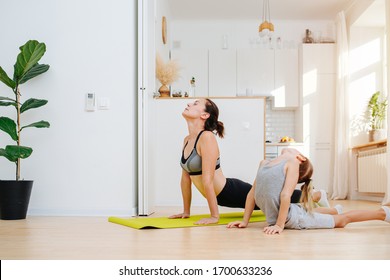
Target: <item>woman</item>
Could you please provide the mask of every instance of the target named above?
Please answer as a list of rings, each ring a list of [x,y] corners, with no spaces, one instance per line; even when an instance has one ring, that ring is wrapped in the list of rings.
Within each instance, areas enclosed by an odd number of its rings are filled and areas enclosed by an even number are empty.
[[[209,99],[200,99],[188,104],[182,114],[187,123],[189,134],[184,140],[183,146],[182,157],[180,162],[182,169],[181,184],[181,188],[184,207],[183,213],[170,216],[169,218],[187,218],[190,216],[191,196],[191,187],[192,183],[207,200],[211,216],[200,220],[195,224],[209,224],[218,223],[219,219],[218,205],[222,206],[240,208],[245,208],[246,197],[252,186],[250,184],[237,179],[225,177],[220,166],[220,157],[218,145],[213,131],[222,139],[224,135],[224,124],[218,120],[219,114],[219,110],[216,104]],[[301,190],[294,190],[291,202],[298,203],[301,195]],[[318,192],[315,199],[323,201],[327,204],[326,196]]]
[[[390,207],[384,206],[377,210],[353,210],[345,213],[341,213],[341,206],[333,208],[313,208],[313,204],[310,197],[310,192],[312,187],[311,178],[313,172],[313,168],[309,160],[303,156],[295,149],[284,149],[279,157],[270,161],[265,160],[260,163],[255,182],[251,190],[248,195],[245,210],[243,221],[232,222],[228,224],[228,228],[236,227],[243,228],[247,226],[255,205],[259,205],[266,217],[268,225],[262,230],[267,234],[273,234],[280,233],[286,228],[295,229],[343,228],[348,224],[354,222],[373,220],[382,220],[390,223]],[[302,204],[290,204],[290,198],[297,183],[304,183],[302,190]]]

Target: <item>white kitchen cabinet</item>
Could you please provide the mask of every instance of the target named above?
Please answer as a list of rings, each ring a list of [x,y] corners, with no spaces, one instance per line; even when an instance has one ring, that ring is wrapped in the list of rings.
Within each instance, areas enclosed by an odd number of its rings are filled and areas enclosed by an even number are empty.
[[[336,69],[336,53],[335,44],[302,44],[301,48],[302,50],[302,61],[303,59],[302,70],[304,74],[311,71],[316,71],[317,74],[334,74]]]
[[[180,79],[171,85],[171,92],[181,91],[184,96],[185,91],[190,92],[190,81],[193,76],[196,80],[195,97],[209,96],[212,97],[227,97],[244,96],[248,93],[257,96],[273,96],[273,108],[277,109],[282,108],[295,108],[299,106],[299,84],[298,61],[298,50],[245,49],[230,49],[226,50],[214,49],[175,49],[171,51],[171,59],[176,60],[180,67]]]
[[[180,91],[182,92],[183,96],[186,91],[190,94],[190,80],[195,76],[196,83],[195,92],[195,96],[208,96],[208,88],[209,80],[207,68],[209,67],[208,62],[208,49],[175,49],[171,51],[171,59],[176,60],[180,68],[180,76],[178,80],[171,85],[171,92]]]
[[[317,90],[312,94],[305,97],[303,101],[304,105],[304,139],[311,145],[332,145],[334,138],[335,93],[336,87],[334,74],[321,74],[316,76],[316,81],[315,79]]]
[[[273,100],[273,109],[284,108],[295,108],[299,107],[299,75],[298,54],[298,50],[294,49],[284,49],[282,50],[275,50],[275,81],[274,88],[272,92]]]
[[[274,50],[250,49],[237,49],[237,93],[240,95],[245,95],[247,89],[253,92],[254,95],[266,96],[270,96],[272,91],[274,90],[275,72],[275,54]]]
[[[313,178],[316,183],[317,188],[328,190],[332,181],[333,173],[334,125],[336,81],[335,44],[303,44],[300,51],[301,106],[297,113],[297,118],[299,121],[297,125],[298,139],[302,138],[303,142],[309,147],[309,152],[308,156],[312,161],[314,168]]]
[[[236,50],[209,50],[209,66],[208,70],[209,74],[209,96],[216,97],[236,97],[236,82],[237,78],[236,63]]]

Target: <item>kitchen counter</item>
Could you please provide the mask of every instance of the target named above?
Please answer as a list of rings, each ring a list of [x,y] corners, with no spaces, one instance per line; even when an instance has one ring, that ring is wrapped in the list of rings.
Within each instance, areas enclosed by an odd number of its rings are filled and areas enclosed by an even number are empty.
[[[297,142],[272,142],[270,143],[266,143],[266,146],[303,146],[304,144],[305,143]]]

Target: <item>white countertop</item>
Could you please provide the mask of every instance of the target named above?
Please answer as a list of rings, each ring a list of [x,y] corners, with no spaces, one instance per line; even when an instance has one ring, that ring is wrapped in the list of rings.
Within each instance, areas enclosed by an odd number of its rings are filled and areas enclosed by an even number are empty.
[[[266,146],[304,146],[304,143],[300,142],[274,142],[270,143],[265,143]]]

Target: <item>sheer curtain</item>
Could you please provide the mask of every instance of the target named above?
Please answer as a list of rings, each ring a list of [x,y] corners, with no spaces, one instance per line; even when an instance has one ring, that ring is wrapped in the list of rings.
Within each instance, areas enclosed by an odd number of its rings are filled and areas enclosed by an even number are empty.
[[[387,91],[389,94],[390,90],[389,86],[390,84],[390,52],[390,5],[389,1],[385,1],[386,15],[386,46],[387,44],[386,51],[387,55],[386,56],[386,60],[387,82],[386,81],[387,87]],[[382,203],[384,205],[390,205],[390,152],[388,148],[387,153],[387,189],[386,194]],[[388,124],[387,127],[388,131],[387,135],[389,135],[390,137],[390,115],[388,112],[387,116],[387,120]]]
[[[344,12],[340,12],[337,16],[336,22],[337,50],[337,76],[335,102],[335,128],[334,151],[334,170],[333,185],[330,191],[331,197],[333,199],[346,199],[348,194],[348,180],[349,168],[348,164],[349,160],[349,119],[348,84],[349,77],[348,76],[348,41],[345,16]]]

